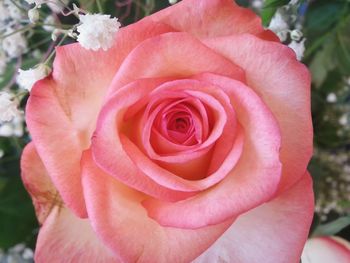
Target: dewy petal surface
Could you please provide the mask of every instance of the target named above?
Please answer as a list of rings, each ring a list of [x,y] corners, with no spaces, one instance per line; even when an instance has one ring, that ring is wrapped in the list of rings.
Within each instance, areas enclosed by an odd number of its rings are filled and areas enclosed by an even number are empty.
[[[127,187],[112,177],[106,174],[95,165],[92,159],[91,153],[87,151],[82,158],[83,174],[84,195],[87,202],[87,207],[90,221],[92,222],[93,227],[105,244],[117,254],[122,262],[138,262],[142,263],[157,262],[190,262],[209,247],[233,222],[232,218],[228,219],[223,223],[212,226],[207,226],[197,230],[163,227],[147,216],[147,213],[140,203],[145,195],[132,189]]]
[[[167,26],[148,21],[143,21],[120,30],[115,45],[106,52],[102,51],[95,52],[86,50],[78,44],[67,45],[57,48],[57,52],[53,67],[53,73],[47,78],[36,83],[31,92],[26,109],[26,120],[31,135],[40,156],[43,160],[51,178],[67,206],[73,210],[80,217],[86,217],[86,211],[82,191],[79,165],[82,151],[89,147],[92,133],[95,128],[96,119],[110,83],[120,64],[133,48],[145,39],[172,30]]]
[[[88,219],[81,219],[77,217],[68,209],[64,205],[52,183],[42,162],[36,151],[33,143],[29,143],[24,150],[21,161],[22,177],[26,188],[31,195],[33,202],[35,206],[38,219],[42,225],[39,232],[35,253],[35,262],[40,263],[53,262],[51,263],[72,262],[89,262],[114,263],[118,262],[114,255],[100,242],[91,227]]]
[[[298,263],[304,245],[307,238],[313,215],[313,196],[311,176],[307,173],[290,189],[269,202],[258,207],[240,216],[224,234],[204,253],[193,262],[196,263],[228,262],[241,263]],[[324,262],[327,263],[344,263],[349,261],[331,261]],[[322,261],[310,262],[306,261],[302,263],[323,263]]]
[[[281,44],[263,40],[247,34],[226,37],[209,39],[205,43],[212,48],[244,69],[246,76],[248,86],[252,88],[263,100],[276,118],[280,127],[282,136],[281,155],[281,160],[283,164],[283,174],[280,189],[282,191],[293,185],[305,173],[307,165],[312,155],[313,139],[313,134],[311,117],[310,92],[310,75],[306,67],[296,60],[295,53],[289,48]]]

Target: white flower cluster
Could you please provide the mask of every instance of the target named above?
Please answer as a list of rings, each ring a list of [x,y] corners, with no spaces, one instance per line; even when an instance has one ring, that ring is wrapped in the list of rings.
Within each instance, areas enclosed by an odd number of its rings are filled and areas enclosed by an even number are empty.
[[[13,97],[15,97],[13,95],[7,92],[0,92],[0,123],[4,122],[8,122],[15,118],[15,117],[19,115],[19,111],[17,107],[18,106],[16,102]]]
[[[89,49],[96,51],[100,49],[106,50],[112,47],[117,33],[121,25],[116,18],[112,18],[108,15],[98,14],[88,14],[84,15],[79,15],[79,17],[81,24],[76,28],[79,33],[77,40],[84,48]]]
[[[32,250],[24,245],[25,244],[20,243],[9,249],[6,253],[1,248],[0,251],[0,262],[3,263],[32,263],[33,261],[34,254]]]
[[[297,28],[301,25],[297,25],[295,29],[291,30],[289,24],[290,17],[294,16],[289,12],[292,10],[289,6],[294,5],[299,1],[290,1],[289,5],[278,9],[274,16],[271,20],[268,28],[277,34],[281,41],[283,42],[287,41],[289,35],[290,40],[288,44],[289,47],[294,50],[295,53],[298,60],[302,60],[305,50],[305,43],[306,39],[303,36],[302,32]]]
[[[51,70],[47,65],[43,64],[40,64],[35,67],[27,70],[18,69],[18,73],[17,80],[17,84],[22,88],[26,90],[31,91],[31,90],[33,86],[37,81],[42,79],[46,77],[50,72]]]
[[[26,52],[27,48],[27,41],[22,32],[17,32],[21,25],[19,24],[24,17],[20,9],[10,0],[1,0],[0,3],[0,76],[5,72],[7,63],[14,58],[16,58]]]

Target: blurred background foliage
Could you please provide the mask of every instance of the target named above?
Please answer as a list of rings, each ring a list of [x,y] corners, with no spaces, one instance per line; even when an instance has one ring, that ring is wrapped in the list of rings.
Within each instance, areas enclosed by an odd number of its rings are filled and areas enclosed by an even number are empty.
[[[350,0],[334,0],[294,1],[292,6],[289,0],[278,0],[254,1],[238,0],[238,4],[252,9],[260,15],[265,26],[268,27],[276,12],[282,13],[289,25],[289,33],[296,29],[304,33],[298,42],[305,40],[305,52],[302,60],[309,68],[312,74],[312,108],[314,127],[315,154],[310,164],[309,169],[314,179],[314,186],[316,198],[315,218],[312,235],[331,235],[337,233],[350,241],[350,96]],[[21,152],[24,146],[30,139],[23,126],[18,127],[21,131],[16,135],[3,133],[0,125],[0,248],[5,250],[19,243],[24,243],[30,247],[34,247],[38,226],[31,201],[22,184],[20,177],[19,165]],[[145,16],[170,5],[167,0],[103,0],[97,1],[91,0],[69,1],[70,8],[75,3],[90,12],[103,12],[118,17],[124,26],[140,19]],[[33,30],[28,38],[30,50],[19,59],[9,61],[5,72],[0,79],[0,89],[10,88],[15,91],[19,90],[14,81],[14,74],[20,62],[21,67],[29,68],[47,56],[54,47],[49,34],[42,30]],[[65,24],[74,24],[78,22],[75,18],[58,15],[59,20]],[[291,43],[290,34],[282,41],[286,44]],[[25,106],[26,95],[22,95],[20,105]],[[41,13],[49,13],[50,9],[43,7]],[[33,54],[37,50],[41,51],[39,55]],[[68,39],[65,43],[72,41]]]

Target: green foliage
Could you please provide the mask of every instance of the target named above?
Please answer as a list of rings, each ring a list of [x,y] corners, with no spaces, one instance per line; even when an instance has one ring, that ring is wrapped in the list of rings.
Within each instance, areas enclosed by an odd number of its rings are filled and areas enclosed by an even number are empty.
[[[345,217],[341,217],[329,223],[320,225],[316,227],[313,233],[313,236],[327,236],[334,235],[338,233],[346,227],[350,225],[350,216],[343,216]]]
[[[262,21],[264,26],[268,26],[277,9],[278,8],[287,4],[291,0],[265,0],[264,3],[263,10],[262,8],[261,15]]]
[[[0,161],[0,241],[0,248],[8,248],[20,242],[26,242],[27,244],[31,244],[35,236],[35,230],[38,227],[31,200],[23,186],[23,184],[19,175],[19,159],[11,156],[4,156]]]

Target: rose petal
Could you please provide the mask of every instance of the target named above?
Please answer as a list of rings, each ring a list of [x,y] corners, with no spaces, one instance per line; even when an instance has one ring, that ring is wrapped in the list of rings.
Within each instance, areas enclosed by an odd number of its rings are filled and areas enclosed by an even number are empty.
[[[281,192],[295,183],[303,175],[312,154],[313,135],[311,118],[310,95],[310,75],[306,67],[295,59],[295,53],[287,47],[281,44],[261,40],[251,35],[246,34],[205,40],[206,44],[219,53],[230,59],[245,70],[248,85],[255,90],[264,101],[277,119],[280,127],[282,136],[281,155],[281,160],[283,164],[283,174],[280,189]]]
[[[160,11],[147,18],[154,21],[158,21],[169,25],[178,31],[187,32],[199,38],[225,36],[242,33],[259,34],[264,32],[260,18],[252,11],[246,8],[239,7],[234,1],[228,0],[197,1],[194,8],[194,2],[191,0],[184,0],[179,3],[169,8]]]
[[[193,262],[197,263],[228,262],[271,263],[282,263],[299,262],[302,249],[307,238],[313,215],[313,201],[312,182],[309,174],[305,174],[302,179],[291,188],[275,199],[240,216],[232,226],[204,253]],[[346,261],[329,260],[323,262],[332,263],[350,262]],[[324,261],[311,261],[315,263],[320,263]],[[303,263],[310,263],[312,262],[302,260]],[[349,251],[346,258],[349,260]]]
[[[131,187],[145,193],[157,198],[173,201],[183,199],[193,195],[195,193],[176,191],[162,186],[156,183],[135,166],[132,160],[132,156],[128,155],[123,147],[122,139],[123,129],[127,129],[124,133],[129,134],[128,130],[125,123],[125,112],[128,107],[136,103],[143,98],[148,96],[155,88],[165,81],[165,79],[141,79],[126,86],[118,91],[104,106],[99,117],[97,127],[92,142],[92,150],[94,158],[97,164],[102,170]],[[133,125],[130,130],[136,129]]]
[[[302,256],[302,262],[305,263],[350,263],[350,246],[349,242],[341,238],[337,237],[316,237],[308,240],[304,248]]]
[[[34,205],[37,218],[40,224],[43,224],[45,220],[50,213],[53,207],[57,204],[61,202],[57,191],[53,185],[40,158],[37,153],[34,145],[31,141],[24,149],[21,158],[21,176],[25,187],[31,196]]]
[[[77,217],[64,207],[45,169],[41,160],[36,151],[33,143],[29,143],[25,148],[23,152],[21,161],[22,177],[26,188],[31,195],[36,211],[39,222],[43,224],[39,232],[35,255],[35,262],[39,263],[46,262],[75,262],[99,262],[103,263],[112,262],[117,262],[116,259],[108,249],[98,240],[87,219],[81,219]]]
[[[234,113],[228,98],[223,91],[211,85],[193,80],[179,80],[165,83],[158,87],[157,85],[161,83],[151,79],[144,79],[128,85],[115,94],[105,106],[101,113],[97,129],[93,139],[92,150],[95,160],[100,168],[106,172],[114,176],[128,185],[158,198],[167,198],[176,193],[176,200],[180,200],[180,193],[184,197],[190,197],[184,193],[173,191],[192,192],[205,189],[223,179],[236,163],[241,153],[243,143],[243,135],[238,128],[235,136],[235,130],[236,126]],[[204,173],[208,177],[198,181],[188,181],[162,168],[153,162],[145,155],[125,136],[119,135],[115,128],[115,120],[117,119],[117,129],[123,126],[122,122],[125,118],[123,116],[125,109],[134,104],[139,105],[138,101],[148,96],[157,96],[158,92],[167,91],[171,92],[180,91],[190,93],[195,97],[205,97],[199,90],[208,92],[206,96],[211,95],[219,100],[226,111],[221,110],[219,115],[225,115],[229,116],[228,127],[224,127],[226,121],[217,124],[218,130],[214,127],[212,136],[205,142],[200,147],[207,147],[214,143],[219,137],[224,129],[225,137],[227,138],[217,141],[219,148],[215,147],[213,161],[204,159],[200,161],[186,164],[185,167],[194,168],[185,170],[189,174],[188,170],[200,173],[198,177],[193,174],[194,178],[203,177],[197,167],[211,165],[212,174]],[[176,164],[173,168],[181,173],[182,164]],[[211,102],[206,97],[208,106]],[[185,86],[189,90],[182,91]],[[221,147],[222,143],[226,143],[225,147]],[[164,188],[172,191],[164,192]],[[215,140],[210,140],[211,137],[215,138]],[[216,117],[220,120],[221,116]],[[129,134],[128,129],[126,134]],[[134,90],[138,91],[136,94]]]
[[[197,77],[198,79],[210,82],[215,84],[223,89],[231,99],[231,103],[234,107],[236,111],[238,121],[242,127],[245,136],[243,152],[236,166],[219,184],[208,190],[200,193],[192,198],[173,203],[165,202],[153,199],[148,199],[143,202],[150,216],[163,225],[168,226],[188,228],[196,228],[221,222],[228,218],[236,216],[253,208],[269,200],[274,194],[280,181],[281,169],[281,164],[279,160],[280,135],[278,126],[274,117],[263,102],[249,87],[238,81],[218,75],[209,74]]]
[[[82,151],[89,147],[91,137],[101,105],[108,87],[119,66],[124,59],[135,46],[145,39],[172,30],[167,26],[148,21],[143,21],[120,30],[115,46],[107,51],[100,51],[96,52],[83,49],[79,44],[66,45],[58,48],[54,64],[53,74],[47,78],[38,82],[33,88],[27,104],[26,117],[28,128],[39,153],[52,180],[66,204],[79,216],[86,217],[86,211],[82,193],[79,164]],[[64,155],[64,161],[61,160]]]
[[[111,94],[116,90],[135,80],[143,78],[159,78],[164,77],[183,78],[204,72],[211,72],[227,76],[244,81],[244,72],[234,64],[223,57],[217,54],[207,47],[200,41],[194,37],[186,33],[180,32],[171,32],[147,39],[139,45],[130,53],[121,66],[113,81],[112,86]]]
[[[129,188],[104,173],[94,165],[91,153],[86,152],[82,159],[83,175],[84,195],[87,202],[87,206],[89,217],[95,230],[107,246],[120,256],[121,261],[126,262],[171,262],[189,262],[195,258],[210,246],[232,223],[234,219],[229,219],[225,222],[214,226],[209,226],[196,230],[188,230],[184,229],[163,227],[153,220],[148,217],[146,212],[140,203],[144,197],[143,194]]]
[[[105,263],[120,262],[106,246],[100,241],[91,227],[88,219],[81,219],[77,217],[68,209],[64,207],[55,206],[41,228],[39,232],[35,253],[35,262],[40,263],[53,262],[51,263],[70,262],[98,262]]]

